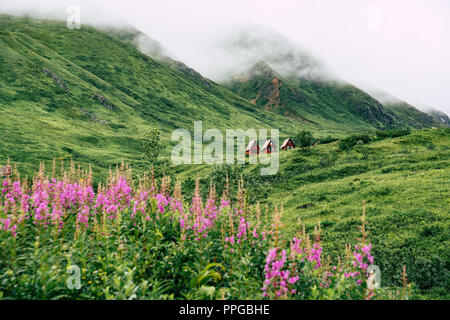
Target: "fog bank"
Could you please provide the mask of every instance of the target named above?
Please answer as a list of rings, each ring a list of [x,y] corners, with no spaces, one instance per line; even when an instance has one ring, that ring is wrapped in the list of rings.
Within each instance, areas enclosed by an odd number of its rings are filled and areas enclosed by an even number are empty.
[[[0,12],[18,14],[30,14],[41,17],[65,19],[67,6],[74,4],[81,8],[82,23],[97,25],[102,24],[122,25],[130,23],[160,42],[174,58],[180,60],[213,80],[219,80],[225,74],[236,70],[256,59],[268,59],[288,71],[292,69],[301,74],[321,73],[325,70],[357,86],[378,88],[421,109],[433,107],[450,113],[450,2],[445,0],[428,1],[424,0],[345,0],[341,1],[327,0],[310,1],[288,0],[273,1],[259,0],[240,1],[236,0],[220,1],[197,0],[187,1],[154,0],[148,1],[129,0],[125,1],[111,0],[83,1],[48,0],[38,1],[21,0],[11,1],[0,0]],[[247,48],[241,38],[229,36],[239,34],[241,26],[259,26],[264,30],[272,30],[290,40],[289,45],[280,48],[280,42],[269,35],[262,37],[266,42],[246,37],[249,43],[258,44]],[[271,49],[278,54],[273,55]]]

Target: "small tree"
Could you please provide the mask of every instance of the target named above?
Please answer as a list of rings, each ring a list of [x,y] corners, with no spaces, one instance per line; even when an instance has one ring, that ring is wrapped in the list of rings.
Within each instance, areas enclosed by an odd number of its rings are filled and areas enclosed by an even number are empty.
[[[147,160],[149,164],[153,165],[156,164],[161,151],[165,149],[165,145],[161,141],[161,134],[158,128],[154,128],[144,136],[141,142],[141,150],[143,158]]]
[[[314,137],[313,137],[311,132],[306,130],[301,130],[303,131],[298,132],[296,136],[295,137],[295,143],[304,150],[307,150],[314,142]]]

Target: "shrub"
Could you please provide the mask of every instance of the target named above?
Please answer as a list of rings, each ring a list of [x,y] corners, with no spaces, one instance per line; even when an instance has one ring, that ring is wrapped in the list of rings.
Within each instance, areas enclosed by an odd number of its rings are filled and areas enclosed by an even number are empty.
[[[301,130],[303,131],[298,132],[295,137],[295,144],[300,147],[304,150],[308,149],[314,142],[314,137],[313,137],[311,132],[306,130]]]
[[[426,290],[430,289],[434,287],[442,287],[450,289],[449,282],[450,273],[446,267],[445,261],[438,256],[434,256],[430,258],[418,257],[410,267],[408,271],[411,282],[412,281],[422,290]]]
[[[359,135],[353,135],[346,138],[340,140],[339,143],[339,148],[342,150],[347,150],[358,144],[359,141],[362,141],[359,143],[365,144],[369,143],[371,139],[369,135],[365,134],[361,134]]]
[[[376,138],[379,140],[387,138],[399,137],[407,135],[411,133],[411,132],[410,128],[398,128],[394,129],[378,130],[376,133]]]
[[[161,141],[161,132],[157,129],[153,129],[145,135],[142,139],[141,144],[141,148],[142,156],[149,164],[154,165],[157,161],[160,155],[161,151],[164,151],[165,145]]]

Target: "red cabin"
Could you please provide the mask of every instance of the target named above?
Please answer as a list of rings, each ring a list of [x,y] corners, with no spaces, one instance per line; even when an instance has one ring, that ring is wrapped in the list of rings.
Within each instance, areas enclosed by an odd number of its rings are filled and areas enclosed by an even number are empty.
[[[275,143],[271,140],[273,139],[270,139],[266,141],[262,149],[262,152],[268,154],[273,153],[271,152],[276,152],[277,145],[276,147]]]
[[[250,141],[245,151],[246,155],[255,155],[259,154],[259,146],[256,141],[257,140],[253,140],[251,141]]]
[[[288,139],[285,139],[281,147],[282,150],[290,150],[295,148],[295,144],[293,142],[291,138],[286,138]]]

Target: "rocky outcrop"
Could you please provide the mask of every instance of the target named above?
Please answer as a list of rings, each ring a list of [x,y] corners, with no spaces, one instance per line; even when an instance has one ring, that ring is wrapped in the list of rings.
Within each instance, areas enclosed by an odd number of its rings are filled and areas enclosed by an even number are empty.
[[[57,75],[53,72],[47,68],[43,68],[43,70],[42,71],[49,77],[62,89],[66,92],[70,92],[69,91],[66,85],[62,79]]]
[[[391,127],[395,122],[391,115],[388,114],[382,105],[378,104],[370,104],[364,103],[366,104],[359,104],[355,106],[355,111],[362,117],[374,124],[380,123],[384,126]]]
[[[111,103],[110,103],[106,97],[100,93],[95,93],[93,97],[93,99],[97,101],[103,105],[105,107],[111,111],[115,111],[118,109]]]

